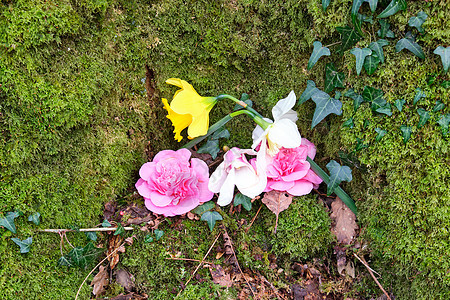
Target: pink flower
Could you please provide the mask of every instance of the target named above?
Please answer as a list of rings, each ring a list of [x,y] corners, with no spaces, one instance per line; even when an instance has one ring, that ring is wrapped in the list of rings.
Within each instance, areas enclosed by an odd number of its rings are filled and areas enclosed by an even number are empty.
[[[137,182],[135,186],[139,193],[144,197],[146,207],[151,211],[158,214],[162,214],[167,217],[170,216],[180,215],[188,212],[204,202],[211,200],[213,196],[212,192],[208,190],[209,172],[208,167],[204,161],[194,158],[189,161],[191,154],[189,150],[185,149],[181,149],[177,151],[165,150],[158,153],[154,158],[152,162],[148,162],[143,165],[139,172],[141,178]]]
[[[285,191],[292,195],[297,196],[305,195],[311,192],[312,188],[317,188],[322,181],[310,168],[310,164],[305,160],[308,155],[312,160],[316,153],[315,146],[305,138],[301,138],[301,145],[295,148],[281,148],[279,152],[273,157],[267,161],[267,173],[268,181],[265,191],[277,190],[280,191]]]

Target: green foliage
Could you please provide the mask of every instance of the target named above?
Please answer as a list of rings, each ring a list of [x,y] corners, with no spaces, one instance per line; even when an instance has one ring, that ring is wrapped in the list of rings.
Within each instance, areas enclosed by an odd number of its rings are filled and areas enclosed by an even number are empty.
[[[202,214],[201,219],[202,221],[206,221],[210,230],[212,231],[215,225],[216,221],[218,221],[223,220],[222,216],[217,212],[216,212],[207,211]]]
[[[332,113],[339,115],[343,114],[342,113],[342,104],[339,100],[332,98],[325,92],[320,90],[312,95],[312,99],[316,104],[316,108],[313,116],[311,128],[313,128],[319,123],[327,116]]]
[[[340,164],[333,160],[331,160],[326,166],[330,173],[330,181],[327,186],[327,195],[331,195],[337,187],[342,181],[346,181],[350,182],[352,179],[352,170],[347,166],[341,166]]]
[[[353,105],[355,113],[356,112],[360,105],[365,101],[363,97],[355,92],[353,89],[349,89],[344,95],[344,96],[349,97],[354,100]]]
[[[410,126],[402,125],[400,126],[400,130],[402,134],[403,139],[403,143],[406,144],[410,138],[411,136],[412,128]]]
[[[394,104],[397,109],[401,112],[403,108],[403,106],[406,102],[406,100],[402,99],[397,99]]]
[[[85,234],[88,240],[95,241],[97,240],[97,236],[96,232],[85,232]]]
[[[401,50],[406,49],[410,51],[418,57],[422,59],[426,58],[425,57],[425,54],[422,49],[420,45],[411,37],[406,37],[401,39],[397,42],[395,47],[396,51],[396,52],[400,52]]]
[[[346,27],[337,27],[336,29],[341,35],[341,40],[342,42],[339,49],[339,53],[342,55],[346,50],[350,49],[361,39],[361,35],[353,28],[349,26],[344,26]]]
[[[317,62],[323,55],[328,56],[330,55],[330,51],[327,47],[323,47],[321,42],[317,41],[316,40],[313,44],[313,51],[309,60],[308,63],[307,69],[310,70]]]
[[[439,46],[432,52],[435,54],[440,56],[444,70],[445,74],[448,70],[450,65],[450,46],[444,48],[443,46]]]
[[[39,225],[40,223],[40,216],[41,216],[39,212],[36,212],[32,214],[28,217],[28,221],[31,222],[32,222],[36,225]]]
[[[368,48],[364,48],[362,49],[358,48],[354,48],[349,52],[354,55],[356,59],[356,65],[357,75],[360,75],[361,70],[366,57],[372,54],[372,50]]]
[[[377,137],[376,135],[375,141],[378,142],[387,134],[387,131],[379,128],[376,128],[375,130],[377,133]]]
[[[30,249],[32,242],[32,237],[30,237],[24,240],[21,240],[17,238],[11,238],[12,241],[17,244],[20,248],[20,253],[25,254],[23,253],[27,253],[31,250]]]
[[[217,155],[220,151],[219,144],[219,140],[220,138],[224,138],[228,139],[230,136],[229,132],[224,126],[213,133],[208,139],[205,144],[204,144],[196,151],[199,153],[207,153],[211,155],[213,159],[217,159]]]
[[[381,62],[376,53],[372,53],[372,54],[366,57],[365,58],[364,63],[364,67],[368,75],[372,75],[374,73],[378,66],[380,62]]]
[[[389,4],[377,17],[378,18],[385,18],[395,14],[396,13],[401,10],[406,10],[407,6],[406,0],[392,0]]]
[[[444,109],[445,105],[444,103],[438,100],[437,102],[436,100],[436,103],[432,110],[433,112],[437,112],[443,109]]]
[[[426,98],[426,93],[421,90],[420,88],[416,88],[415,93],[416,91],[416,93],[413,100],[413,105],[416,105],[422,98]]]
[[[301,95],[298,101],[298,105],[299,105],[305,102],[311,98],[313,94],[319,91],[319,90],[316,86],[315,82],[311,80],[308,80],[307,82],[307,86],[303,93]]]
[[[355,26],[359,34],[363,35],[362,31],[361,30],[361,24],[358,19],[358,12],[361,6],[365,1],[366,0],[353,0],[351,12],[351,16],[353,25]]]
[[[376,53],[377,56],[381,62],[382,63],[384,63],[385,58],[384,57],[383,47],[389,45],[389,43],[388,41],[383,39],[380,39],[375,42],[370,43],[369,48]]]
[[[198,206],[194,209],[193,208],[192,212],[197,214],[200,215],[207,211],[208,211],[214,208],[216,204],[215,203],[214,201],[208,201],[210,202],[206,202]]]
[[[437,122],[440,125],[442,134],[444,136],[446,136],[449,131],[450,118],[450,114],[446,114],[441,116],[440,117]]]
[[[345,74],[336,70],[336,68],[333,63],[327,63],[325,69],[325,84],[324,89],[325,93],[329,93],[330,92],[337,87],[344,88],[344,84],[343,83],[345,78]]]
[[[123,235],[125,232],[125,230],[123,226],[119,223],[117,225],[117,229],[115,230],[114,235]]]
[[[12,233],[16,233],[16,229],[14,221],[15,218],[19,217],[19,213],[17,212],[8,212],[5,216],[4,218],[0,218],[0,226],[2,226],[6,229],[12,232]]]
[[[71,267],[73,266],[85,269],[97,259],[98,255],[102,254],[105,249],[96,248],[92,242],[89,242],[86,246],[82,247],[76,247],[72,249],[69,253],[61,257],[58,262],[58,266],[67,266]]]
[[[329,5],[331,1],[332,0],[322,0],[322,5],[323,11],[327,11],[326,10]]]
[[[421,108],[420,107],[417,111],[420,117],[419,122],[417,126],[419,128],[425,125],[426,123],[430,118],[430,113],[427,111]]]
[[[234,198],[234,206],[242,205],[247,211],[250,211],[252,209],[252,205],[251,198],[246,196],[239,192],[239,193],[236,194]]]
[[[428,16],[425,12],[421,11],[416,15],[418,16],[411,17],[408,22],[408,24],[409,26],[417,28],[418,32],[423,34],[425,31],[422,26],[423,24],[426,20]]]
[[[395,35],[392,30],[388,29],[390,28],[390,24],[386,21],[382,19],[379,19],[378,21],[380,25],[380,29],[377,31],[377,35],[381,38],[383,39],[387,37],[388,38],[394,38],[395,36]]]
[[[102,227],[111,227],[112,226],[110,222],[106,219],[104,219],[104,221],[102,223]]]

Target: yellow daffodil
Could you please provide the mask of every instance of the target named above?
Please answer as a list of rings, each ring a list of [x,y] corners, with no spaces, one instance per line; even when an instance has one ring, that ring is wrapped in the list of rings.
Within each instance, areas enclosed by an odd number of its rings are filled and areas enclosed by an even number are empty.
[[[204,135],[207,133],[209,125],[209,113],[217,101],[216,97],[201,97],[188,82],[177,78],[171,78],[166,81],[166,83],[177,86],[181,89],[175,92],[173,99],[169,106],[167,99],[163,99],[164,108],[168,111],[167,117],[171,120],[174,127],[175,138],[178,142],[182,140],[181,131],[188,126],[188,137],[193,138]]]

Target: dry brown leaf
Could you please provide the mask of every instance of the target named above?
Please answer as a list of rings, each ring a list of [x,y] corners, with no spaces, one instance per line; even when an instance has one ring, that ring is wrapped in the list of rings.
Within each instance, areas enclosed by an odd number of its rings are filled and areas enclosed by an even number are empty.
[[[224,244],[225,254],[229,255],[233,255],[233,251],[231,239],[230,238],[226,231],[224,231],[223,236],[224,240]]]
[[[125,251],[125,249],[120,249],[110,256],[109,255],[114,252],[116,248],[120,247],[123,240],[123,238],[119,235],[114,235],[109,237],[109,244],[107,254],[110,265],[111,271],[116,266],[119,261],[119,251],[121,250]]]
[[[115,270],[115,278],[117,283],[123,287],[125,291],[131,291],[134,289],[135,285],[134,283],[135,279],[133,275],[127,271],[123,269],[118,269],[120,270]]]
[[[230,287],[232,286],[232,282],[230,274],[226,273],[220,265],[215,265],[213,264],[209,266],[209,268],[210,272],[213,279],[213,282],[222,286],[226,287]]]
[[[337,197],[335,201],[331,205],[332,214],[330,216],[333,221],[334,219],[334,225],[332,229],[333,234],[337,237],[338,242],[346,245],[350,245],[356,235],[356,230],[358,229],[358,225],[356,223],[356,217],[354,213],[343,203],[341,199]]]
[[[106,290],[103,288],[109,284],[109,277],[105,267],[101,265],[99,268],[99,272],[95,275],[91,283],[93,287],[93,293],[96,297],[100,295]]]
[[[270,210],[276,215],[276,222],[274,230],[274,233],[276,233],[278,222],[279,213],[283,211],[288,208],[292,201],[293,196],[285,192],[282,192],[273,190],[264,194],[262,201],[268,208]]]

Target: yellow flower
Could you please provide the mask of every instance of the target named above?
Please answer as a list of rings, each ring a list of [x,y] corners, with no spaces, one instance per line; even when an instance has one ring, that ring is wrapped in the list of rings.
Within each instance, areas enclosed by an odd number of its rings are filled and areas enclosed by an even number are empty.
[[[188,126],[188,137],[192,139],[193,138],[204,135],[207,133],[209,125],[209,113],[217,101],[216,97],[201,97],[190,84],[183,80],[175,78],[171,78],[166,81],[166,83],[177,86],[180,88],[174,95],[173,99],[169,106],[167,99],[163,99],[164,108],[168,111],[167,117],[171,120],[174,127],[175,138],[178,142],[182,140],[181,131]]]

